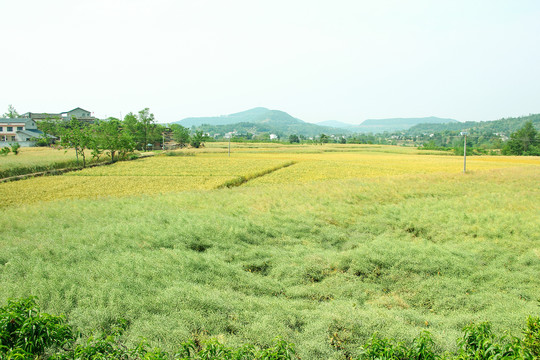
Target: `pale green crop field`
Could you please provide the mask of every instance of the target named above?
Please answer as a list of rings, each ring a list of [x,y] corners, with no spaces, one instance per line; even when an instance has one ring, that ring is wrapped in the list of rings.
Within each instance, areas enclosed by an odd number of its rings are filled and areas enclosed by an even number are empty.
[[[452,351],[463,326],[472,321],[492,321],[495,331],[507,330],[517,336],[527,316],[540,314],[540,159],[525,157],[469,157],[468,174],[462,174],[462,158],[438,154],[426,155],[412,148],[351,146],[236,146],[230,159],[226,155],[226,144],[210,144],[195,156],[155,157],[51,177],[0,184],[0,290],[0,303],[11,297],[37,295],[44,311],[67,314],[70,323],[86,333],[111,327],[119,318],[128,319],[127,342],[136,343],[143,336],[153,345],[172,350],[189,337],[214,338],[231,345],[247,343],[268,344],[277,334],[294,343],[302,359],[342,359],[347,354],[355,355],[374,332],[408,342],[422,330],[430,330],[440,350]],[[289,160],[295,163],[230,189],[216,189],[220,182],[278,167]]]

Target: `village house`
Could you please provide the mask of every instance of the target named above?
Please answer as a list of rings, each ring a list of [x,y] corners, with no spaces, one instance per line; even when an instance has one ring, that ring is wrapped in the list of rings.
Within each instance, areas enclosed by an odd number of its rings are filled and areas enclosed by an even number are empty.
[[[21,115],[21,117],[25,118],[29,118],[35,121],[42,121],[48,119],[56,119],[69,120],[74,117],[81,121],[93,123],[97,120],[90,111],[78,107],[69,111],[58,113],[36,113],[28,112]]]
[[[30,118],[0,118],[0,147],[8,146],[16,142],[24,147],[35,146],[36,141],[43,136],[43,132],[37,129],[36,122]]]

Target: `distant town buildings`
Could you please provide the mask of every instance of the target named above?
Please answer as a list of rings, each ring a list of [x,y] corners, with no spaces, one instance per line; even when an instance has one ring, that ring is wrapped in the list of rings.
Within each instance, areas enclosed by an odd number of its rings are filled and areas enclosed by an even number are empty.
[[[78,107],[69,111],[57,113],[38,113],[28,112],[21,115],[17,118],[0,118],[0,147],[8,146],[16,142],[25,147],[35,146],[37,141],[43,136],[52,137],[51,135],[46,135],[37,128],[37,123],[48,119],[53,120],[60,120],[69,121],[73,116],[81,121],[92,123],[97,120],[90,111]]]
[[[96,119],[90,111],[78,107],[69,111],[58,113],[38,113],[28,112],[21,115],[21,117],[25,118],[29,118],[36,121],[42,121],[48,119],[60,119],[69,120],[74,117],[81,121],[91,122],[93,123]]]

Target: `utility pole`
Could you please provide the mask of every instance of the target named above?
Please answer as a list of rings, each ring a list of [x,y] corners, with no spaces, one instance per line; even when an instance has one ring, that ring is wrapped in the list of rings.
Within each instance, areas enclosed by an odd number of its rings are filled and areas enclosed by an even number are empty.
[[[165,148],[165,144],[164,133],[162,133],[162,150],[166,149]]]
[[[228,150],[228,157],[230,157],[231,144],[231,140],[232,134],[229,134]]]
[[[461,132],[461,136],[462,134],[464,137],[464,160],[463,173],[466,173],[466,154],[467,140],[466,142],[468,132]]]

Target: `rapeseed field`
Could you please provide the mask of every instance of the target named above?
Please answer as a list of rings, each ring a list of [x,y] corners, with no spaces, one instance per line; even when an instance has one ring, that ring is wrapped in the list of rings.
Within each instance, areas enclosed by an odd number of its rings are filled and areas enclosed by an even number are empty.
[[[125,334],[128,345],[134,345],[144,336],[150,345],[172,351],[190,337],[204,342],[213,338],[231,346],[247,343],[269,345],[277,335],[295,344],[301,359],[343,359],[356,356],[374,333],[408,343],[423,330],[431,331],[438,352],[455,352],[462,328],[472,321],[492,321],[494,331],[519,336],[526,316],[539,314],[540,284],[540,159],[529,157],[469,157],[467,174],[462,174],[462,158],[435,152],[429,156],[411,148],[355,146],[267,146],[259,150],[252,144],[236,148],[229,159],[221,143],[192,156],[154,157],[50,177],[0,184],[2,203],[0,222],[0,301],[36,295],[45,312],[67,315],[69,322],[84,334],[100,333],[126,318],[129,325]],[[236,177],[251,178],[237,188],[217,188]]]

